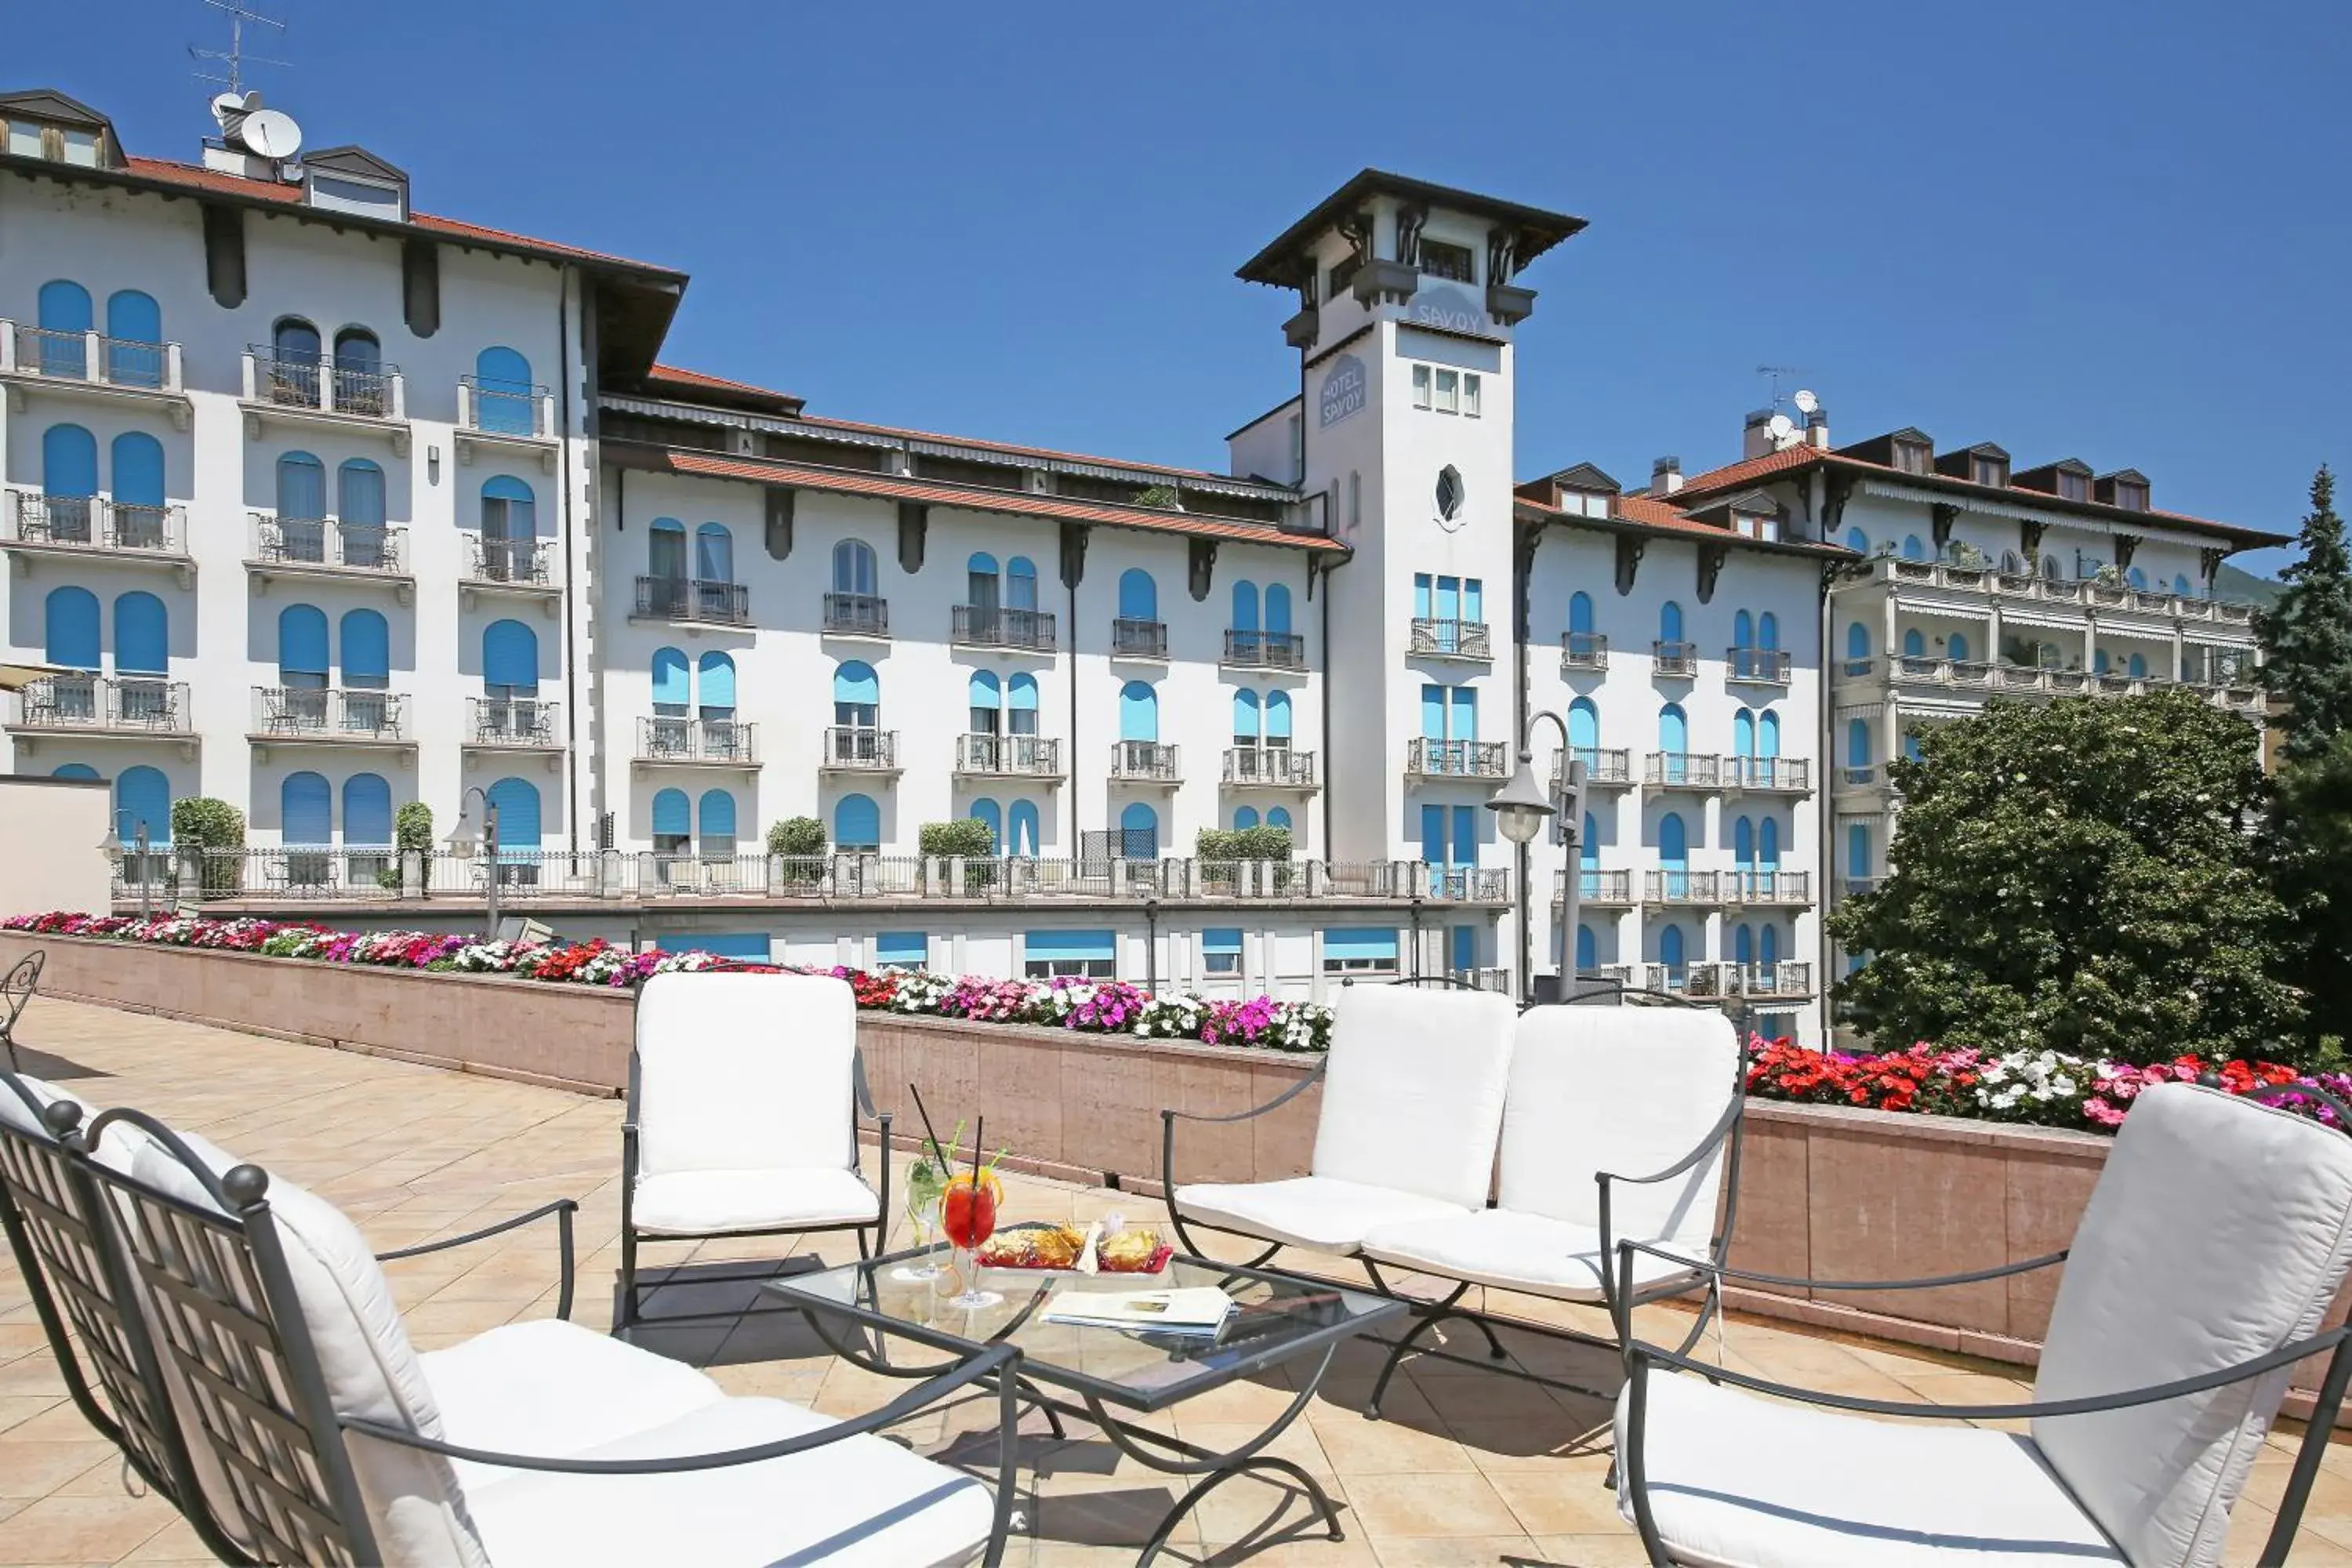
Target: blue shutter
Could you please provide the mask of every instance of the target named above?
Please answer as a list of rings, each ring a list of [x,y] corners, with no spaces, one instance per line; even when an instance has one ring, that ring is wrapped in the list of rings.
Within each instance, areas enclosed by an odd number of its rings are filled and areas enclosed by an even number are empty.
[[[1779,957],[1778,927],[1767,921],[1761,928],[1759,949],[1759,959],[1762,964],[1769,966],[1777,964]]]
[[[1676,704],[1667,704],[1661,709],[1659,720],[1659,751],[1671,754],[1686,753],[1688,750],[1686,721],[1683,710]]]
[[[1254,829],[1260,825],[1259,814],[1255,807],[1245,805],[1235,808],[1232,825],[1235,830]]]
[[[64,498],[88,498],[98,493],[98,451],[95,438],[87,428],[70,423],[47,426],[42,437],[42,488],[47,496]]]
[[[982,551],[971,555],[967,563],[969,574],[992,577],[998,576],[1000,573],[999,563],[993,555]]]
[[[1433,616],[1432,590],[1432,579],[1429,574],[1416,574],[1413,579],[1413,606],[1412,615],[1415,619],[1427,619]]]
[[[1265,589],[1264,599],[1265,630],[1271,634],[1288,634],[1291,629],[1291,595],[1286,585],[1273,583]]]
[[[2144,679],[2147,673],[2147,664],[2144,654],[2135,653],[2130,656],[2127,668],[2128,673],[2133,679]]]
[[[481,514],[484,531],[488,537],[520,541],[536,538],[535,492],[528,483],[512,476],[499,475],[485,480],[481,489]]]
[[[861,795],[851,795],[843,797],[835,805],[835,848],[858,848],[878,847],[881,838],[878,805],[870,797]]]
[[[1150,573],[1139,568],[1130,568],[1120,575],[1118,591],[1118,618],[1149,621],[1157,619],[1156,584]]]
[[[153,595],[141,590],[121,594],[114,603],[115,667],[121,672],[162,673],[168,669],[169,638],[167,611],[163,602]]]
[[[1475,865],[1476,860],[1476,808],[1469,805],[1457,805],[1453,808],[1453,864],[1463,866]]]
[[[1145,682],[1130,681],[1123,687],[1120,699],[1120,737],[1122,741],[1156,742],[1158,738],[1156,691]]]
[[[1735,863],[1743,869],[1753,866],[1755,856],[1755,834],[1753,819],[1742,815],[1737,821],[1735,828]]]
[[[690,701],[690,680],[688,661],[683,652],[671,647],[656,649],[651,661],[652,683],[652,701],[657,706],[673,706],[682,709]]]
[[[1580,923],[1576,936],[1576,968],[1580,973],[1589,972],[1598,967],[1597,944],[1594,931],[1589,926]]]
[[[1865,661],[1871,657],[1871,643],[1869,630],[1859,621],[1849,624],[1846,639],[1846,654],[1850,661]],[[1860,673],[1857,669],[1848,673]]]
[[[371,608],[347,611],[341,621],[341,667],[346,688],[383,689],[389,682],[389,626],[383,615]]]
[[[1142,859],[1156,858],[1159,851],[1159,823],[1156,810],[1147,803],[1136,802],[1126,806],[1120,814],[1119,826],[1126,841],[1125,847],[1127,858]]]
[[[1436,578],[1436,594],[1433,609],[1435,618],[1444,621],[1460,620],[1460,580],[1455,576],[1441,575]]]
[[[1595,815],[1588,810],[1583,816],[1581,832],[1580,837],[1580,866],[1585,868],[1598,868],[1600,838]]]
[[[1451,968],[1458,972],[1470,970],[1475,968],[1475,928],[1469,925],[1454,925],[1449,931],[1449,960]]]
[[[1903,642],[1903,656],[1909,658],[1925,657],[1925,638],[1921,630],[1915,627],[1905,632]]]
[[[1910,562],[1922,562],[1927,559],[1926,549],[1916,535],[1910,535],[1906,537],[1902,546],[1902,555],[1905,560]]]
[[[878,708],[878,678],[870,665],[859,660],[847,660],[837,666],[834,682],[834,700],[836,704],[847,704]]]
[[[707,521],[696,530],[696,579],[706,583],[729,584],[734,582],[731,533],[723,524]]]
[[[111,444],[112,498],[118,505],[160,508],[165,505],[166,487],[165,456],[161,443],[150,434],[133,431],[117,436]]]
[[[1660,640],[1670,643],[1678,643],[1684,640],[1683,611],[1677,602],[1668,601],[1662,605],[1660,622]]]
[[[1462,619],[1471,623],[1483,623],[1483,581],[1476,578],[1466,578],[1463,584]]]
[[[1659,961],[1667,967],[1675,983],[1679,984],[1685,959],[1685,937],[1680,926],[1669,923],[1661,931],[1659,941]]]
[[[1779,625],[1776,614],[1768,611],[1761,614],[1758,623],[1759,644],[1762,648],[1775,650],[1779,648]]]
[[[347,526],[381,527],[386,522],[385,480],[383,469],[376,463],[364,459],[351,459],[341,464],[338,471],[337,518]]]
[[[878,932],[876,942],[876,963],[882,968],[922,968],[928,963],[928,934],[921,931]]]
[[[1265,820],[1266,826],[1289,830],[1293,827],[1293,820],[1290,813],[1286,807],[1276,806],[1267,811]]]
[[[1232,629],[1243,631],[1256,631],[1259,626],[1259,602],[1257,590],[1254,583],[1244,579],[1236,581],[1232,589]]]
[[[1452,725],[1450,735],[1451,740],[1466,742],[1476,741],[1478,734],[1477,713],[1477,693],[1474,687],[1455,687],[1452,694]]]
[[[1734,956],[1736,963],[1744,967],[1752,964],[1754,961],[1754,930],[1749,924],[1742,923],[1736,928],[1734,945]]]
[[[499,814],[499,837],[501,858],[525,858],[538,851],[541,841],[541,806],[540,791],[531,782],[510,776],[490,785],[485,794]]]
[[[737,811],[734,798],[729,790],[715,788],[704,792],[698,802],[699,832],[706,851],[713,839],[733,839],[737,832]]]
[[[74,335],[43,338],[38,353],[39,369],[42,374],[79,378],[87,374],[86,345],[79,335],[91,331],[94,323],[91,299],[87,289],[71,280],[58,279],[43,284],[37,297],[37,319],[43,332]]]
[[[1767,710],[1762,713],[1759,724],[1759,756],[1768,759],[1778,758],[1780,753],[1780,721],[1776,710]]]
[[[45,600],[46,637],[45,657],[47,663],[80,669],[98,669],[101,664],[101,640],[99,600],[89,590],[77,586],[63,586],[51,590]]]
[[[1423,805],[1421,809],[1422,859],[1432,865],[1440,866],[1445,864],[1445,821],[1444,807],[1433,805]]]
[[[1685,821],[1679,814],[1669,812],[1660,819],[1658,836],[1660,858],[1668,870],[1683,870],[1687,868],[1687,840]]]
[[[1857,554],[1865,555],[1870,553],[1869,540],[1864,531],[1857,527],[1849,530],[1844,541],[1846,548]]]
[[[1013,801],[1009,815],[1010,839],[1008,852],[1017,856],[1035,857],[1039,851],[1040,836],[1038,809],[1034,802],[1024,799]]]
[[[1755,718],[1749,710],[1741,709],[1734,716],[1734,747],[1736,755],[1742,758],[1752,758],[1756,753]]]
[[[1292,735],[1292,709],[1291,699],[1287,691],[1277,690],[1268,693],[1265,702],[1265,735],[1270,739],[1289,739]]]
[[[736,668],[730,655],[713,649],[701,655],[698,671],[698,706],[707,712],[722,709],[730,713],[737,707]]]
[[[144,822],[151,847],[167,846],[171,840],[171,790],[164,773],[154,768],[142,765],[125,769],[115,783],[117,837],[125,844],[134,842],[138,826]],[[82,776],[97,777],[94,771]]]
[[[968,816],[985,824],[990,831],[990,854],[1002,854],[1004,838],[1003,809],[992,798],[982,797],[974,801]]]
[[[1202,951],[1205,953],[1223,953],[1239,954],[1242,949],[1242,928],[1204,928],[1201,933]]]
[[[691,830],[691,804],[684,790],[672,787],[657,791],[651,804],[651,832],[657,837],[689,837]]]
[[[1570,743],[1572,750],[1581,752],[1596,752],[1599,745],[1597,706],[1590,698],[1579,698],[1570,704],[1569,714]],[[1586,760],[1589,763],[1592,759],[1587,756]]]
[[[687,942],[689,949],[732,961],[768,963],[774,960],[773,939],[767,932],[740,932],[736,933],[696,933]]]
[[[968,705],[974,710],[996,710],[1002,707],[1000,681],[992,671],[974,670],[968,683]],[[1031,702],[1034,707],[1034,681]]]
[[[389,783],[380,775],[363,772],[347,778],[343,790],[343,841],[348,847],[389,847],[394,845],[392,796]]]
[[[1759,856],[1764,869],[1770,870],[1777,869],[1780,863],[1780,836],[1777,819],[1767,816],[1762,822],[1759,836]]]
[[[538,434],[530,367],[528,359],[515,349],[491,345],[478,353],[475,376],[477,395],[475,410],[477,426],[485,431],[529,436]]]
[[[313,605],[297,604],[281,610],[278,619],[278,661],[281,681],[293,673],[316,676],[322,681],[331,668],[329,629],[325,613]]]
[[[308,454],[299,452],[283,455],[277,463],[277,513],[281,520],[318,520],[327,516],[324,469],[319,459]]]
[[[2099,648],[2095,651],[2093,662],[2094,674],[2104,674],[2108,671],[2110,665],[2110,658],[2108,650],[2105,648]]]
[[[1741,609],[1735,614],[1733,640],[1735,647],[1745,648],[1753,647],[1755,635],[1752,618],[1748,611]]]
[[[316,772],[302,771],[288,775],[281,784],[281,843],[290,846],[320,846],[332,843],[331,807],[332,796],[330,783]]]
[[[1965,662],[1969,660],[1970,648],[1965,634],[1954,630],[1947,639],[1947,655],[1956,662]]]
[[[1871,876],[1871,858],[1870,836],[1866,826],[1857,823],[1849,826],[1846,837],[1846,857],[1845,874],[1850,878],[1860,879]]]
[[[1422,725],[1423,738],[1433,741],[1442,741],[1444,737],[1444,689],[1435,685],[1425,684],[1423,688]]]
[[[1571,595],[1569,607],[1569,629],[1571,633],[1588,635],[1593,631],[1593,605],[1591,597],[1584,592],[1579,591]]]
[[[1035,711],[1038,707],[1038,686],[1034,677],[1025,673],[1013,675],[1008,683],[1006,706],[1013,710]]]
[[[1014,556],[1007,563],[1005,574],[1005,605],[1007,608],[1034,611],[1037,607],[1037,584],[1035,564],[1026,557]]]
[[[1393,928],[1327,928],[1322,932],[1325,959],[1386,961],[1393,966],[1398,955],[1397,931]]]
[[[69,763],[54,769],[50,776],[57,778],[96,781],[101,776],[92,765],[78,763]]]
[[[1867,722],[1860,718],[1849,720],[1847,731],[1847,766],[1853,768],[1869,767],[1871,761],[1871,742]]]
[[[1260,702],[1256,692],[1249,688],[1235,690],[1234,697],[1233,733],[1237,741],[1245,739],[1254,745],[1261,731]]]
[[[1027,931],[1024,937],[1024,961],[1074,963],[1116,960],[1116,937],[1113,930]]]

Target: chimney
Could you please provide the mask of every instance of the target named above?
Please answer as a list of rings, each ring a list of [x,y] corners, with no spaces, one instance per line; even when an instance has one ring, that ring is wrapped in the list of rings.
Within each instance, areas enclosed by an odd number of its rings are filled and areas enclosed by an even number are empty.
[[[1772,452],[1777,449],[1770,428],[1774,411],[1768,408],[1751,412],[1745,416],[1743,435],[1743,459],[1751,459]]]
[[[1677,492],[1683,488],[1684,479],[1678,456],[1667,455],[1654,459],[1649,493],[1654,497],[1669,496]]]
[[[1817,405],[1805,419],[1804,440],[1809,447],[1816,450],[1826,451],[1831,447],[1827,408]]]

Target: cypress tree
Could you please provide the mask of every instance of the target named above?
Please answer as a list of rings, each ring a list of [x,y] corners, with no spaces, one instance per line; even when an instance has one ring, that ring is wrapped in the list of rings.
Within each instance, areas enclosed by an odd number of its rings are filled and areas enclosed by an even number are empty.
[[[2260,618],[2259,632],[2265,654],[2264,682],[2269,691],[2284,702],[2285,753],[2290,762],[2309,762],[2326,754],[2336,736],[2352,731],[2352,572],[2343,521],[2335,513],[2333,473],[2323,464],[2315,476],[2310,490],[2312,509],[2300,531],[2301,558],[2282,574],[2287,584],[2274,607]]]

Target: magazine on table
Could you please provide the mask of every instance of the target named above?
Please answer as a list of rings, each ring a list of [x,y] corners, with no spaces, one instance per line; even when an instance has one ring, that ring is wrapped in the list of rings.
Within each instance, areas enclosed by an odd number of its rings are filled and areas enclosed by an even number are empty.
[[[1087,1326],[1212,1337],[1222,1329],[1234,1304],[1222,1289],[1213,1286],[1120,1292],[1109,1292],[1073,1286],[1057,1290],[1048,1300],[1042,1315],[1045,1321],[1073,1326]]]

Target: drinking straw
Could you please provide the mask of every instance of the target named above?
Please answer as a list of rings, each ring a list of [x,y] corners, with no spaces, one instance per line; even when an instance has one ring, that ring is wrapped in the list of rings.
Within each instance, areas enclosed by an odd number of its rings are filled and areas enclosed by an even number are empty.
[[[982,1156],[984,1146],[984,1114],[979,1118],[975,1129],[975,1142],[973,1169],[971,1183],[975,1203],[978,1195]]]
[[[940,1145],[919,1095],[919,1089],[910,1081],[908,1088],[929,1136],[933,1152],[939,1155],[942,1163],[946,1163],[950,1157],[950,1152],[943,1150]]]

